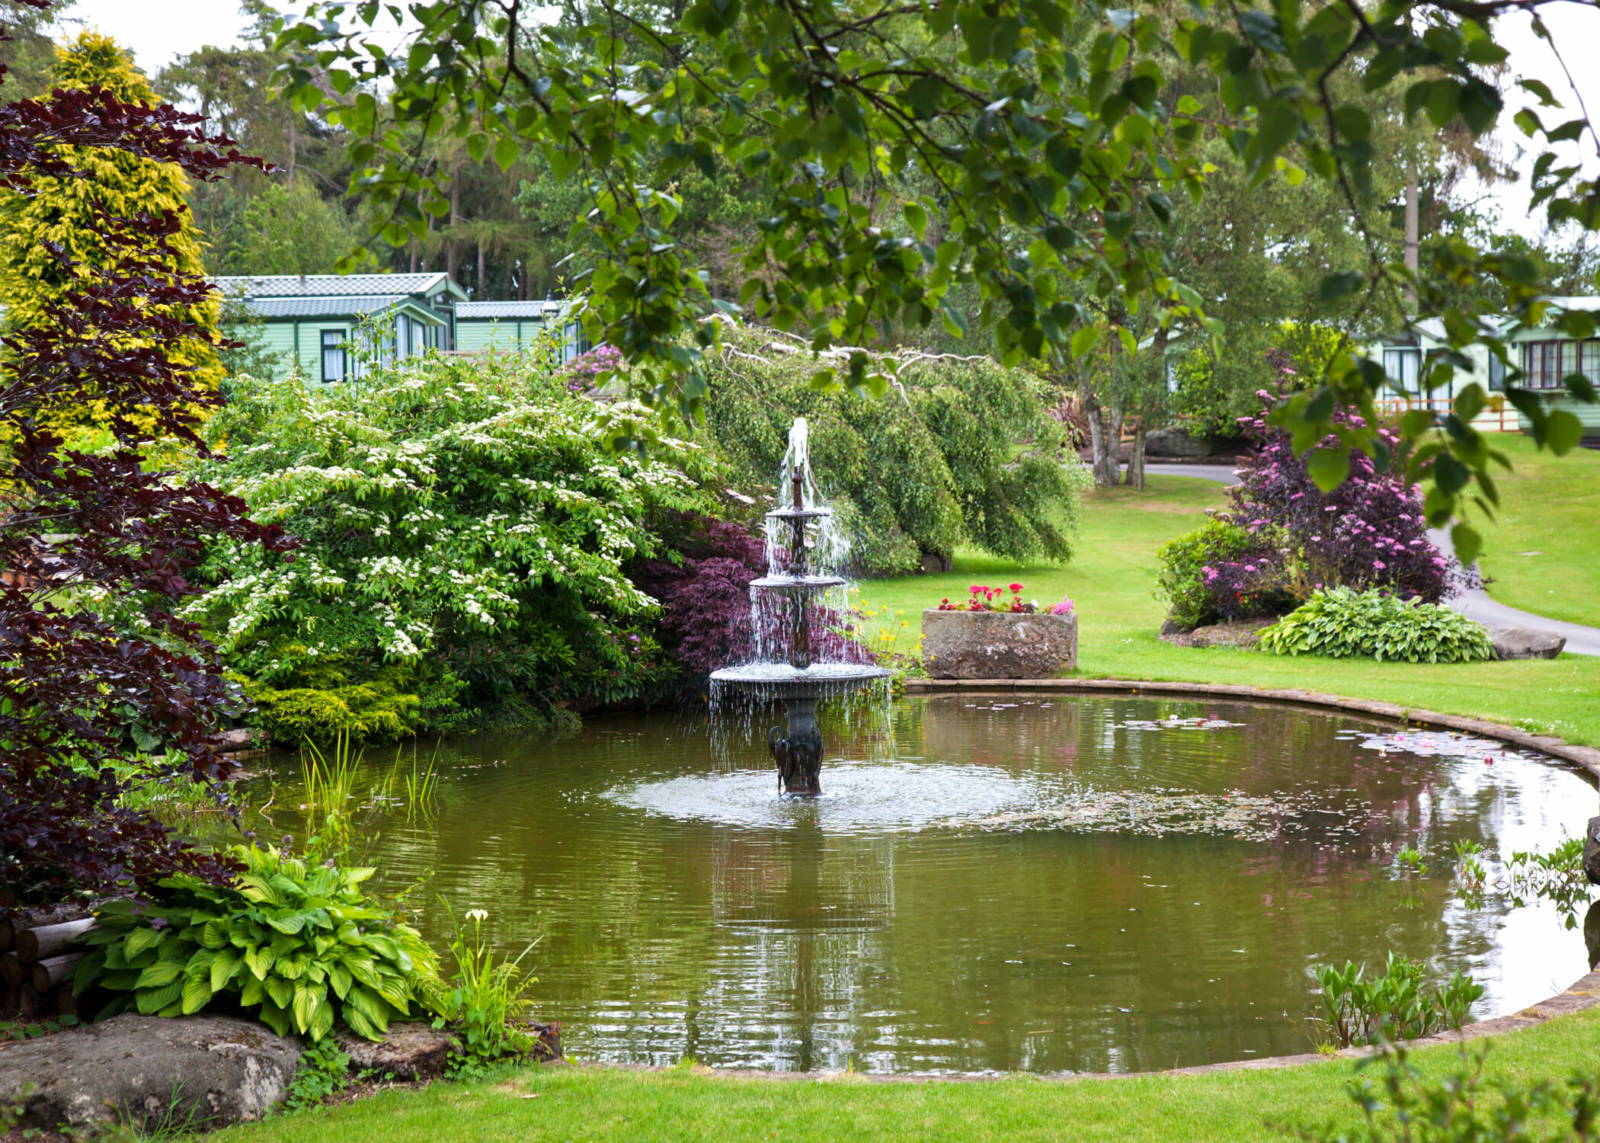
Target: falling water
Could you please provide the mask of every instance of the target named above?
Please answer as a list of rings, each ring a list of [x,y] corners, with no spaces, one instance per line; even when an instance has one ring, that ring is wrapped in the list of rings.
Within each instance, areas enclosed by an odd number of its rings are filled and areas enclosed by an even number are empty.
[[[817,777],[823,745],[815,720],[817,701],[873,689],[886,698],[888,672],[872,664],[866,651],[849,635],[847,583],[842,574],[849,548],[830,508],[820,502],[810,462],[808,424],[803,418],[794,421],[780,471],[774,506],[766,515],[766,549],[768,573],[750,584],[755,659],[711,673],[710,697],[713,713],[720,713],[733,699],[748,710],[782,700],[787,710],[787,728],[773,727],[768,743],[787,791],[809,795],[820,793]]]

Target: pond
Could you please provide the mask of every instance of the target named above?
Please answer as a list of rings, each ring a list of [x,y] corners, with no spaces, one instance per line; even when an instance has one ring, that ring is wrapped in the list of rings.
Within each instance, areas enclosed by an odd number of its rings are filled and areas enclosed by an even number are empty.
[[[1400,731],[1352,716],[1237,702],[967,694],[902,700],[830,725],[821,800],[781,799],[758,721],[720,738],[690,716],[599,717],[568,738],[463,738],[438,748],[439,791],[427,813],[381,799],[358,819],[380,890],[408,893],[427,935],[442,943],[453,910],[486,908],[500,948],[513,953],[534,937],[540,1016],[561,1019],[571,1055],[608,1061],[880,1072],[1135,1071],[1310,1050],[1320,1039],[1314,965],[1351,959],[1378,966],[1390,950],[1423,960],[1440,979],[1460,968],[1488,988],[1474,1015],[1507,1013],[1566,987],[1588,967],[1581,922],[1547,901],[1465,900],[1455,880],[1454,842],[1469,839],[1493,854],[1552,849],[1596,812],[1593,784],[1577,773],[1497,745],[1440,732]],[[268,830],[299,833],[293,763],[280,766]],[[362,777],[380,785],[394,754],[372,751]],[[1408,846],[1422,852],[1425,871],[1395,859]]]

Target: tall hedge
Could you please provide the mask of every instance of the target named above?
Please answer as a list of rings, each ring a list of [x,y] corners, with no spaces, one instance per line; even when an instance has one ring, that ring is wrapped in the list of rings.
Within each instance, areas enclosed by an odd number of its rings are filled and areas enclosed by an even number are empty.
[[[713,368],[704,434],[747,492],[770,496],[794,417],[809,419],[813,466],[824,494],[832,500],[852,538],[852,559],[858,574],[891,574],[915,570],[926,556],[948,558],[958,546],[970,544],[1007,559],[1070,560],[1083,472],[1059,425],[1049,414],[1044,382],[1024,372],[1005,369],[987,358],[907,355],[898,371],[899,383],[883,398],[819,391],[810,386],[815,364],[809,353],[751,330],[727,331],[724,354]]]

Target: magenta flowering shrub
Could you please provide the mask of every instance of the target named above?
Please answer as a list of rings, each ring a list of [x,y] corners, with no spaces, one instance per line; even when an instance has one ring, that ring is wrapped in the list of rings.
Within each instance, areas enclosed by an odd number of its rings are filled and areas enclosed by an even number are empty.
[[[1021,613],[1037,611],[1037,605],[1021,599],[1022,583],[1011,583],[1007,588],[978,584],[970,585],[968,599],[954,603],[948,598],[942,599],[936,610],[994,611]],[[1008,589],[1010,593],[1009,599],[1005,593]]]
[[[624,360],[620,351],[613,346],[602,344],[574,358],[561,368],[559,376],[572,392],[583,392],[596,388],[598,378],[610,375],[623,369]]]
[[[1270,425],[1266,416],[1276,397],[1262,390],[1263,413],[1240,422],[1254,446],[1238,465],[1242,482],[1230,490],[1233,505],[1202,528],[1164,545],[1157,593],[1170,601],[1172,621],[1189,628],[1213,621],[1276,617],[1288,613],[1318,590],[1338,587],[1386,592],[1434,604],[1458,592],[1467,577],[1428,538],[1418,490],[1362,453],[1352,454],[1348,480],[1330,492],[1322,493],[1310,476],[1305,460],[1294,452],[1289,434]],[[1286,354],[1274,350],[1267,359],[1277,367],[1285,389],[1293,385],[1295,372]],[[1349,424],[1358,421],[1354,414],[1339,413]],[[1389,445],[1398,442],[1385,432]]]
[[[1261,540],[1282,571],[1261,573],[1259,560],[1244,561],[1258,570],[1216,568],[1220,592],[1241,584],[1260,583],[1262,575],[1285,575],[1285,585],[1298,601],[1324,586],[1383,590],[1434,604],[1458,592],[1464,578],[1458,567],[1428,539],[1419,490],[1391,472],[1379,470],[1371,456],[1353,452],[1347,481],[1324,494],[1311,479],[1304,459],[1294,453],[1288,433],[1268,425],[1265,414],[1275,399],[1263,390],[1263,414],[1240,422],[1255,446],[1240,464],[1241,483],[1231,490],[1233,508],[1223,517]],[[1275,350],[1268,358],[1276,361],[1287,382],[1294,373],[1285,356]],[[1379,432],[1391,446],[1399,441],[1384,429]],[[1352,425],[1360,420],[1355,414],[1339,414]]]

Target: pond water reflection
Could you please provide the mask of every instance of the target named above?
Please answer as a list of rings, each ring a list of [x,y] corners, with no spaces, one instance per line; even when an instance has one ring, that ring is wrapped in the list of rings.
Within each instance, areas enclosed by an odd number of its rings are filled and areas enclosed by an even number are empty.
[[[1492,853],[1548,848],[1581,831],[1597,800],[1586,778],[1539,760],[1441,735],[1399,735],[1354,717],[1249,704],[1112,697],[1016,698],[973,695],[906,699],[873,716],[831,726],[820,802],[783,801],[759,734],[716,742],[702,719],[660,716],[596,719],[579,734],[555,740],[463,739],[440,748],[441,792],[429,817],[395,806],[360,819],[384,891],[414,890],[424,931],[438,939],[448,922],[436,893],[460,910],[486,907],[503,948],[515,952],[533,935],[542,1015],[562,1019],[570,1052],[587,1058],[663,1064],[689,1055],[708,1065],[894,1072],[1140,1070],[1307,1050],[1316,1042],[1314,964],[1407,953],[1444,976],[1459,967],[1488,987],[1477,1014],[1506,1012],[1562,989],[1587,968],[1583,936],[1546,903],[1514,908],[1495,896],[1469,909],[1452,887],[1453,842],[1468,838]],[[1408,845],[1427,856],[1427,873],[1401,876],[1393,855]],[[276,806],[294,805],[294,771],[283,766]],[[293,813],[273,810],[272,828],[299,833]]]

